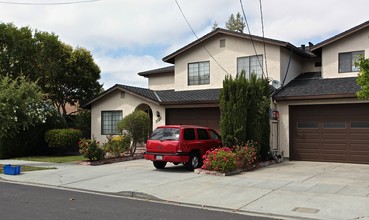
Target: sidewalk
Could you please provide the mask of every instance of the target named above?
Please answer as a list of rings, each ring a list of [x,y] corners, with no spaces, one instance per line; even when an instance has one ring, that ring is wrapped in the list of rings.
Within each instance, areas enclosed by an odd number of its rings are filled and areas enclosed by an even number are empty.
[[[136,160],[98,166],[85,166],[73,164],[60,164],[7,160],[0,160],[0,164],[22,164],[55,167],[58,169],[27,172],[14,176],[0,174],[0,178],[4,180],[76,189],[153,199],[212,208],[216,208],[263,215],[280,218],[335,219],[369,219],[369,165],[333,163],[321,163],[296,161],[273,165],[253,171],[226,177],[197,174],[187,171],[181,166],[168,165],[164,170],[156,170],[150,161]]]

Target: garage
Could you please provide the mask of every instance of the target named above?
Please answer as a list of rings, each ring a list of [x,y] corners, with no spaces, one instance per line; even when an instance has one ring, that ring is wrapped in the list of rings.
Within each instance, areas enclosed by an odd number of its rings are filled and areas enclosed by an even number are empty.
[[[209,127],[219,132],[220,130],[220,111],[219,107],[207,107],[205,108],[172,108],[166,109],[166,123],[167,125],[176,124],[186,124],[204,126]]]
[[[290,160],[320,161],[333,162],[364,163],[369,164],[369,104],[342,104],[338,105],[315,105],[289,106],[290,118]]]

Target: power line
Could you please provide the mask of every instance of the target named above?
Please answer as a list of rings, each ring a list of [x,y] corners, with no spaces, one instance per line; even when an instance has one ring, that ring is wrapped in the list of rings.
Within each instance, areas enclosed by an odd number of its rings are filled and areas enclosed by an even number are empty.
[[[16,2],[4,1],[0,1],[0,4],[4,4],[19,5],[39,6],[54,5],[60,5],[77,4],[90,3],[95,2],[102,1],[100,0],[82,0],[78,1],[74,1],[66,2],[67,1],[61,2],[48,2],[40,3],[22,2]]]
[[[193,29],[191,25],[187,19],[177,0],[175,0],[176,3],[181,13],[187,24],[196,38],[199,39],[197,35]],[[226,73],[232,77],[232,75],[217,61],[204,45],[203,46],[203,47],[208,54],[222,70]]]
[[[245,21],[247,29],[248,29],[248,31],[252,45],[257,59],[260,67],[261,67],[263,77],[265,77],[264,69],[262,63],[261,63],[257,53],[254,41],[252,37],[250,29],[248,23],[246,15],[244,9],[242,0],[240,0],[241,7]]]
[[[268,79],[268,70],[267,59],[266,46],[265,39],[264,28],[264,24],[262,5],[262,0],[259,0],[260,10],[261,21],[262,29],[263,45],[264,49],[265,61],[266,73]]]

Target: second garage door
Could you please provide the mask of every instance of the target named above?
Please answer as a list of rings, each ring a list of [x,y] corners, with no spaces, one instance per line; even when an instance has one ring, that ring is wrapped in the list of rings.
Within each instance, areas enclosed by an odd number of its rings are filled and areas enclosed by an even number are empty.
[[[220,109],[217,107],[208,107],[206,108],[192,108],[170,109],[166,109],[166,123],[167,125],[174,124],[178,124],[197,125],[202,126],[209,127],[219,132],[220,130]]]
[[[322,105],[300,106],[290,106],[290,158],[294,160],[323,161],[338,162],[361,163],[369,163],[369,104],[349,104],[347,105]]]

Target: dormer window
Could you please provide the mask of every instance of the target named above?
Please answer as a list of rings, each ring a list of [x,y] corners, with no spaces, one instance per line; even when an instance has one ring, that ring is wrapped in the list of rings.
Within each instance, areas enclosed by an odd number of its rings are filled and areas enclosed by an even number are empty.
[[[358,60],[360,55],[363,55],[364,57],[364,51],[357,51],[353,52],[339,53],[339,73],[352,72],[358,72],[360,71],[359,67],[357,67],[355,66],[355,62]]]

